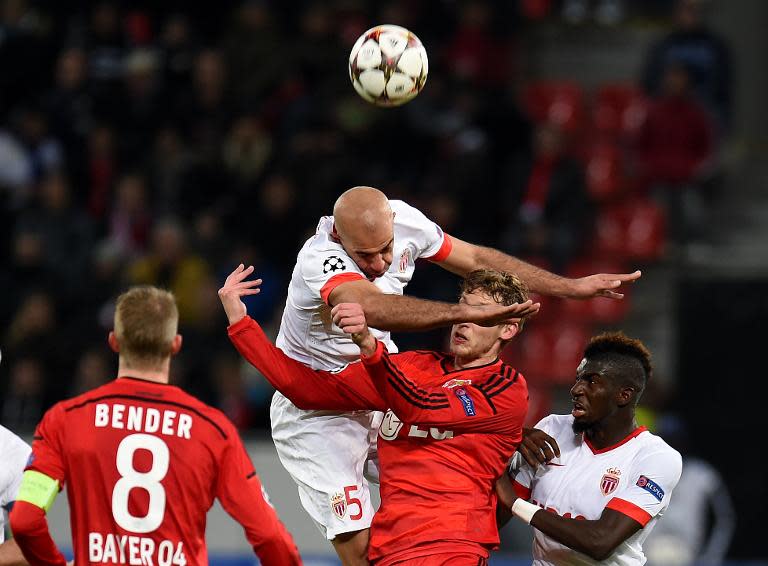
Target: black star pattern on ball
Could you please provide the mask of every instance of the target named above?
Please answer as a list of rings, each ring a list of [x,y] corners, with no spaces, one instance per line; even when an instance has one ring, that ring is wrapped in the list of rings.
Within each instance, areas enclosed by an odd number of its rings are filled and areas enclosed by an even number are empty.
[[[336,256],[330,256],[326,258],[323,264],[323,272],[326,274],[330,272],[343,271],[346,269],[345,263],[340,257]]]

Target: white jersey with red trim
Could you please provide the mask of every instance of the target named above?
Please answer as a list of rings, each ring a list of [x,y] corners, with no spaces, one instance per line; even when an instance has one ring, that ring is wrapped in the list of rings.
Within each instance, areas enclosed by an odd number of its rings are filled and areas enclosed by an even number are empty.
[[[8,429],[0,425],[0,453],[4,462],[0,468],[0,515],[0,543],[4,542],[4,515],[3,511],[8,509],[10,504],[14,501],[21,483],[23,473],[31,453],[31,447],[19,437]]]
[[[571,415],[549,415],[535,426],[553,436],[560,446],[561,456],[545,466],[539,466],[535,473],[523,462],[513,480],[517,494],[550,511],[565,517],[598,520],[606,507],[621,512],[638,521],[644,527],[619,545],[611,556],[600,562],[556,542],[550,537],[534,528],[533,565],[584,565],[605,564],[619,566],[641,566],[646,560],[641,546],[669,504],[671,495],[681,475],[682,461],[680,454],[644,427],[639,427],[619,444],[598,450],[581,434],[574,434],[572,427],[574,419]]]
[[[308,239],[300,251],[293,271],[276,345],[291,357],[314,369],[335,370],[359,358],[359,348],[332,322],[327,299],[332,290],[341,283],[367,277],[332,236],[333,216],[325,216],[320,219],[315,235]],[[372,282],[384,293],[402,295],[414,272],[416,258],[426,258],[439,261],[448,256],[451,244],[438,225],[427,218],[422,212],[402,201],[391,199],[390,204],[395,214],[393,260],[387,272]],[[386,345],[389,352],[397,352],[388,332],[372,329],[375,336]]]

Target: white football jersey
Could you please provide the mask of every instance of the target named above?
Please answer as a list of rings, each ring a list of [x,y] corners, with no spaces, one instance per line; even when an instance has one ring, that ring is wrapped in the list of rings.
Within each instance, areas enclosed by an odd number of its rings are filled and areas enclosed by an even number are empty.
[[[11,431],[0,425],[0,481],[0,519],[0,542],[4,542],[4,511],[10,503],[14,501],[21,483],[23,472],[27,464],[31,451],[30,446]]]
[[[680,454],[644,427],[639,427],[619,444],[603,449],[595,449],[582,434],[575,434],[572,429],[573,415],[551,415],[541,420],[536,426],[556,439],[562,455],[545,466],[539,466],[534,472],[523,462],[514,479],[517,491],[529,496],[530,501],[550,511],[569,518],[599,519],[603,511],[607,507],[625,514],[639,522],[644,527],[618,546],[611,556],[600,562],[558,543],[534,528],[533,565],[584,565],[605,564],[618,566],[641,565],[647,561],[642,550],[643,543],[669,504],[671,494],[681,475],[682,461]]]
[[[308,239],[299,253],[288,289],[287,298],[276,343],[286,354],[314,369],[334,370],[359,359],[359,348],[332,321],[329,307],[326,303],[327,297],[336,286],[344,282],[366,278],[366,276],[344,250],[342,246],[332,238],[333,216],[326,216],[321,218],[314,236]],[[395,214],[393,260],[388,271],[372,282],[384,293],[402,295],[414,272],[416,258],[444,259],[450,251],[450,240],[438,226],[417,209],[400,200],[391,200],[390,205]],[[385,344],[390,352],[397,351],[389,332],[372,329],[373,334]]]

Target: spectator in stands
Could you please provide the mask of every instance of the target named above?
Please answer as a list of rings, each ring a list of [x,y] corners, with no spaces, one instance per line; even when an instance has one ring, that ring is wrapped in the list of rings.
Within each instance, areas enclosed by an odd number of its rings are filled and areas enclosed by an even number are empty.
[[[507,184],[507,193],[502,197],[508,221],[502,235],[505,248],[514,255],[522,254],[545,259],[555,271],[561,272],[580,250],[589,232],[591,213],[591,205],[585,185],[583,168],[565,153],[563,133],[553,124],[543,123],[535,128],[533,142],[533,156],[517,160],[513,163]]]
[[[70,163],[77,162],[86,145],[89,130],[93,125],[93,112],[91,95],[88,85],[87,57],[82,49],[74,47],[64,49],[59,55],[56,64],[54,85],[52,91],[45,96],[45,109],[50,119],[51,130],[63,144],[66,161]]]
[[[10,428],[20,433],[31,433],[43,414],[46,403],[45,395],[46,391],[45,382],[45,374],[42,363],[32,355],[16,358],[10,365],[8,385],[4,389],[0,406],[0,420]]]
[[[655,96],[662,94],[665,89],[665,75],[670,65],[684,66],[690,73],[693,92],[700,100],[717,118],[720,129],[727,131],[731,118],[731,91],[732,87],[731,58],[729,47],[717,34],[707,27],[702,18],[702,0],[678,0],[675,13],[676,29],[653,46],[648,55],[643,76],[643,85],[649,94]]]
[[[118,181],[115,191],[115,201],[112,207],[109,224],[109,239],[124,257],[132,257],[144,251],[148,244],[152,220],[151,206],[147,201],[145,180],[141,175],[134,173],[128,173]]]
[[[72,202],[68,180],[60,173],[51,173],[40,183],[40,193],[37,205],[20,215],[16,227],[19,232],[32,232],[39,235],[44,253],[44,259],[50,269],[69,287],[75,287],[82,276],[93,241],[92,227],[90,221],[83,211]],[[70,289],[65,288],[56,291],[68,293]]]
[[[76,396],[109,382],[114,374],[114,369],[112,366],[111,360],[105,353],[103,348],[97,348],[95,347],[84,352],[78,360],[73,381],[67,393],[70,397]]]
[[[83,181],[85,194],[84,199],[86,203],[88,214],[99,226],[107,224],[107,212],[111,198],[112,188],[114,182],[119,173],[120,162],[116,146],[115,131],[110,125],[101,124],[93,127],[89,132],[87,153],[83,167],[85,173]]]
[[[188,251],[186,231],[177,219],[167,218],[157,222],[152,231],[151,246],[149,252],[129,266],[128,273],[131,283],[157,286],[168,289],[174,293],[178,306],[180,324],[193,324],[200,319],[199,288],[209,274],[209,266],[200,257]]]
[[[637,156],[640,173],[658,198],[666,204],[673,239],[683,244],[695,236],[702,223],[702,204],[699,184],[707,173],[713,153],[712,121],[707,113],[691,92],[689,72],[685,66],[673,62],[664,71],[663,92],[651,102],[645,122],[639,129],[636,142]]]

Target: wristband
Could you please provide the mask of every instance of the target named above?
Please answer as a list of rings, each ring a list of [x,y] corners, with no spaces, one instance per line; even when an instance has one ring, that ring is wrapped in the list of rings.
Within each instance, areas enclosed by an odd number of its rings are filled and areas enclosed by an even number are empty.
[[[534,514],[541,509],[539,506],[528,502],[520,498],[516,499],[511,508],[512,513],[527,524],[530,524]]]

